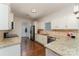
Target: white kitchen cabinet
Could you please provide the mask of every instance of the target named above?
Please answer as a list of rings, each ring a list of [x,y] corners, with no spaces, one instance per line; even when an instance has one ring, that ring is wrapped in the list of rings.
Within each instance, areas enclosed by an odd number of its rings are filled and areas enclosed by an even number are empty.
[[[44,45],[48,44],[47,43],[47,36],[38,34],[36,34],[35,40],[41,44]]]
[[[46,45],[47,43],[47,36],[43,35],[38,36],[41,37],[41,41],[40,39],[41,44]]]
[[[39,42],[39,35],[37,34],[35,34],[35,41]]]
[[[21,44],[18,44],[16,45],[5,47],[0,48],[0,56],[20,56],[21,51],[19,50],[21,50],[20,45]]]
[[[10,28],[10,22],[9,17],[10,9],[9,5],[4,4],[0,4],[0,30],[9,30]]]
[[[39,43],[43,44],[43,40],[41,35],[38,35],[38,39]]]
[[[38,34],[36,34],[35,37],[35,41],[39,42],[40,44],[42,40],[42,37]]]
[[[43,44],[46,45],[48,41],[47,36],[43,36],[42,39],[43,37]]]

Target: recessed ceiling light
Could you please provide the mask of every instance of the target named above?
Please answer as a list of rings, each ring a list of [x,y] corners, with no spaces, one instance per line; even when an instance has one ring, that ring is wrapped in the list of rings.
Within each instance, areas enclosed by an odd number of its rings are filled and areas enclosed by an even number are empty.
[[[31,11],[32,13],[36,13],[37,12],[36,9],[32,9]]]

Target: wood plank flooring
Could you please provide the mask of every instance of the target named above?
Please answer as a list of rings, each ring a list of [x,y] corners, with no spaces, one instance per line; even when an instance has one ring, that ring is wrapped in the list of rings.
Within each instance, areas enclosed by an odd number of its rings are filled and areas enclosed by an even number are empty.
[[[22,41],[21,46],[21,55],[24,56],[45,56],[45,47],[38,43],[34,41],[32,41],[26,38],[22,38],[22,39],[21,43]]]

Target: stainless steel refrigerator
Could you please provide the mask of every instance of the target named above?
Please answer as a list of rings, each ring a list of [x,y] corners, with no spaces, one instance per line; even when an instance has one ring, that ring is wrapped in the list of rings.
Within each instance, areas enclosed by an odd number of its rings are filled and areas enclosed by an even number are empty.
[[[30,29],[30,40],[35,41],[35,26],[33,24]]]

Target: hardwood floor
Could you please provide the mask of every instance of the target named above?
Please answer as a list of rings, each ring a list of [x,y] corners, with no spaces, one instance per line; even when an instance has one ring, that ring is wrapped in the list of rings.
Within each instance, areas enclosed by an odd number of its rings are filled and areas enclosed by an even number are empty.
[[[21,49],[21,55],[24,56],[45,56],[45,47],[44,47],[40,44],[34,41],[28,40],[30,39],[22,38]]]

